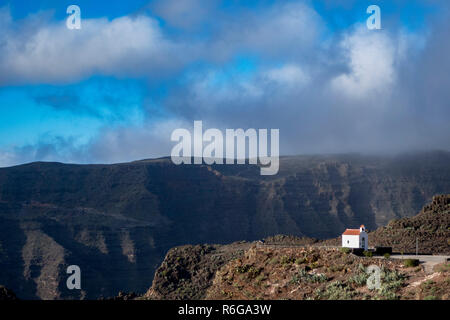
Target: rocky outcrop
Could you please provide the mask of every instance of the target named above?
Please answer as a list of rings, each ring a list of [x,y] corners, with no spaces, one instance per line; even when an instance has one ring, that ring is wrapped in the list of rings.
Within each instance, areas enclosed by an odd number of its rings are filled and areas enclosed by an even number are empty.
[[[18,300],[14,292],[5,287],[0,285],[0,301],[9,301]]]
[[[421,213],[426,214],[430,214],[444,212],[448,212],[450,209],[450,194],[446,194],[448,195],[440,195],[434,196],[431,203],[424,206],[424,207],[421,212]]]
[[[375,231],[369,234],[369,240],[371,245],[377,246],[391,246],[395,252],[416,253],[416,241],[418,248],[418,252],[422,254],[439,254],[450,255],[450,194],[434,196],[431,203],[425,206],[417,216],[393,220],[386,227],[381,227]]]
[[[184,246],[172,248],[167,254],[162,264],[157,270],[151,287],[144,296],[145,299],[185,300],[200,299],[204,299],[206,294],[206,290],[211,286],[214,275],[219,268],[233,259],[240,257],[246,249],[250,247],[250,243],[242,242],[223,246],[219,245],[208,245]]]

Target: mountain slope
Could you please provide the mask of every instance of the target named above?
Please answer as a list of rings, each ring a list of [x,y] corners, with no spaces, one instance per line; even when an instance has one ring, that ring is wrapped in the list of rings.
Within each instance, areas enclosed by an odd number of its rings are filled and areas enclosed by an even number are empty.
[[[408,266],[403,260],[369,257],[360,257],[336,248],[328,248],[305,245],[292,246],[288,238],[284,238],[288,241],[283,245],[283,239],[279,239],[277,246],[254,243],[243,243],[218,246],[183,246],[171,249],[156,272],[152,286],[146,294],[135,299],[161,299],[176,300],[181,299],[260,300],[269,299],[274,300],[283,299],[306,300],[405,299],[450,299],[450,263],[437,264],[431,274],[422,266]],[[370,290],[367,286],[368,275],[367,268],[374,265],[380,268],[380,290]]]
[[[411,253],[415,252],[416,248],[416,238],[419,253],[424,254],[439,254],[450,255],[450,194],[444,195],[434,196],[432,202],[424,207],[418,215],[412,217],[393,220],[386,226],[380,228],[373,232],[369,233],[369,239],[373,245],[386,246],[392,246],[394,251],[398,252]]]
[[[114,165],[71,165],[56,163],[36,163],[0,169],[0,283],[16,292],[18,298],[93,298],[113,296],[120,290],[144,292],[152,280],[154,272],[169,249],[182,244],[225,243],[241,240],[253,240],[280,233],[319,238],[336,237],[345,228],[363,224],[372,229],[385,224],[391,219],[409,216],[418,211],[432,195],[450,191],[450,153],[436,152],[387,157],[374,157],[351,155],[281,157],[280,172],[277,176],[259,176],[259,167],[250,165],[187,165],[175,166],[167,159],[148,160]],[[79,265],[82,272],[82,291],[70,291],[65,287],[66,267],[73,264]]]
[[[437,195],[432,197],[432,202],[425,205],[419,213],[415,216],[392,220],[385,226],[380,227],[374,231],[369,232],[369,246],[373,247],[377,246],[392,247],[394,252],[412,253],[416,253],[416,240],[419,254],[431,254],[450,255],[450,195]],[[325,245],[341,245],[341,237],[339,237],[322,241],[321,243]]]

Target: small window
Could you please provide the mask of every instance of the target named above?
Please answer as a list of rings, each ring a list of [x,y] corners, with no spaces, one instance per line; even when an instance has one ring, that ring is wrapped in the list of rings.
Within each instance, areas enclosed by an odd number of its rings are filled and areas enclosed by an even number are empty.
[[[347,244],[349,244],[349,240],[347,240]]]

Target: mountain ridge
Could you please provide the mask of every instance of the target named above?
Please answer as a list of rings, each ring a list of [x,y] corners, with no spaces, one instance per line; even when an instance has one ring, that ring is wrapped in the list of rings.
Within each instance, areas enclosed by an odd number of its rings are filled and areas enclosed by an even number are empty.
[[[377,157],[353,155],[301,156],[280,158],[280,174],[274,177],[260,176],[258,167],[251,165],[173,165],[168,158],[107,165],[82,165],[41,162],[0,169],[0,270],[0,283],[13,290],[19,297],[28,299],[93,298],[113,296],[120,290],[144,292],[153,278],[153,274],[170,248],[183,244],[226,243],[242,240],[251,241],[282,233],[323,239],[338,236],[345,228],[364,224],[371,229],[384,225],[393,218],[399,218],[415,214],[434,194],[447,193],[450,188],[450,152],[439,152],[389,157]],[[79,293],[65,289],[65,268],[71,264],[80,265],[85,283]]]

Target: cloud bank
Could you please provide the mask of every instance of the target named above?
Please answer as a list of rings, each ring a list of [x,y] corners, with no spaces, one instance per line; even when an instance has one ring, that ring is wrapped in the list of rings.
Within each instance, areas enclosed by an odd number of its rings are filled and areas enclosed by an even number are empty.
[[[103,129],[87,144],[80,146],[69,139],[59,140],[55,137],[32,145],[16,146],[0,152],[0,164],[7,165],[36,160],[54,160],[70,162],[114,162],[169,155],[172,144],[170,140],[170,132],[179,127],[191,128],[194,120],[202,120],[205,126],[219,128],[280,128],[280,150],[282,154],[349,152],[396,152],[427,149],[450,149],[450,128],[446,120],[450,115],[450,76],[450,29],[447,3],[439,3],[443,13],[427,22],[427,28],[412,31],[398,23],[386,23],[382,30],[370,31],[359,21],[344,29],[330,29],[326,20],[309,2],[297,1],[275,4],[251,10],[244,8],[230,12],[221,9],[218,2],[211,2],[203,8],[199,1],[187,0],[176,7],[165,1],[150,5],[150,11],[114,19],[83,19],[81,32],[73,32],[64,28],[64,21],[41,20],[31,16],[23,21],[13,21],[6,8],[1,10],[0,59],[0,86],[48,84],[65,85],[84,81],[95,75],[128,79],[144,79],[149,89],[144,101],[155,101],[151,89],[163,81],[167,86],[165,93],[150,107],[143,102],[142,108],[147,117],[140,124],[110,127],[106,121]],[[42,95],[41,101],[61,107],[66,98]]]

